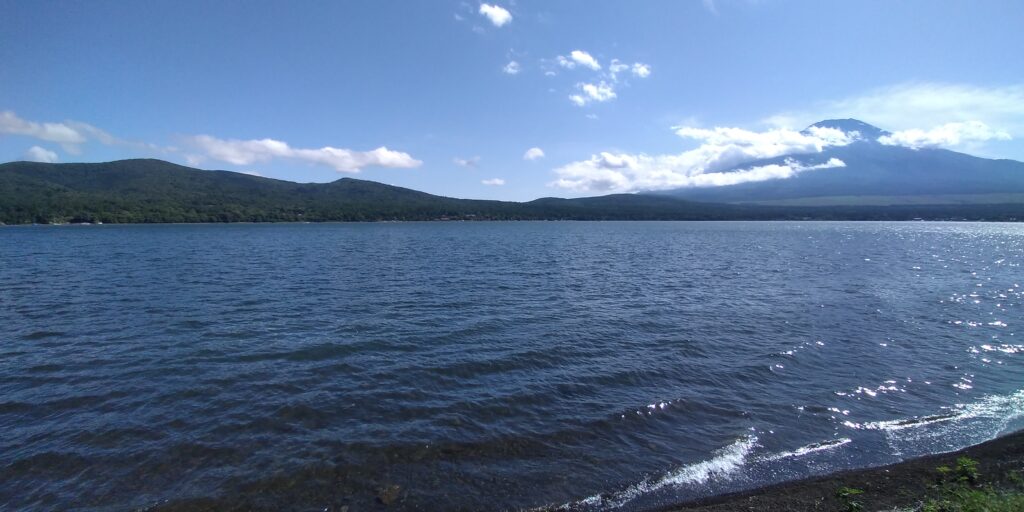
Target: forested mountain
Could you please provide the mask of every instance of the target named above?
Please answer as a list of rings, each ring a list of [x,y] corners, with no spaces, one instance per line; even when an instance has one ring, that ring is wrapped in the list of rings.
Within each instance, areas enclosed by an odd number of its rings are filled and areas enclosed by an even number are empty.
[[[125,160],[116,162],[55,164],[26,162],[0,163],[0,221],[7,224],[64,223],[268,222],[299,221],[476,220],[634,220],[831,219],[880,219],[957,218],[999,220],[1024,219],[1024,204],[947,206],[857,207],[811,208],[700,203],[667,196],[628,194],[572,199],[544,198],[525,203],[449,198],[369,181],[345,178],[329,183],[296,183],[225,171],[204,171],[158,160]]]

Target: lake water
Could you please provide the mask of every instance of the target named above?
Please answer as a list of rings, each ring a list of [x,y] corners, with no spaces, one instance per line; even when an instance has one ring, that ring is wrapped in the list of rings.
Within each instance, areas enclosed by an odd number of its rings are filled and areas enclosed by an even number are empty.
[[[1024,426],[1024,225],[952,223],[688,223],[683,222],[448,223],[7,227],[0,234],[0,510],[191,508],[200,505],[275,510],[365,510],[390,501],[389,510],[426,509],[501,510],[539,507],[638,510],[769,483],[963,447]]]

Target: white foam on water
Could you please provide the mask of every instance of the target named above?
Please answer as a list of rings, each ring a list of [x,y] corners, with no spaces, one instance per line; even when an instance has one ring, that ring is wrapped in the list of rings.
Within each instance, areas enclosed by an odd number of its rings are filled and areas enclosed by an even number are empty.
[[[840,438],[838,439],[807,445],[792,451],[779,453],[773,455],[767,456],[762,460],[769,461],[774,461],[789,458],[800,457],[812,453],[831,450],[853,442],[850,438]]]
[[[757,445],[757,439],[754,435],[739,439],[728,446],[716,451],[711,459],[706,460],[683,466],[666,474],[657,480],[644,480],[622,491],[608,495],[594,495],[572,503],[565,504],[558,508],[562,510],[572,510],[582,507],[606,510],[618,508],[639,497],[665,488],[689,484],[702,484],[715,479],[728,479],[744,465],[749,455]]]
[[[890,432],[926,427],[934,424],[951,422],[958,423],[968,420],[996,420],[992,422],[1001,430],[1011,421],[1024,415],[1024,389],[1007,395],[990,395],[970,404],[956,404],[950,413],[916,418],[857,423],[849,421],[843,423],[848,427],[860,430],[878,430]]]
[[[901,445],[917,445],[922,454],[955,450],[990,439],[1000,433],[1013,421],[1024,416],[1024,389],[1007,395],[990,395],[972,403],[955,405],[948,414],[860,423],[845,420],[844,425],[852,429],[882,431],[897,455],[902,455]],[[768,463],[837,449],[853,442],[852,438],[844,437],[811,444],[789,451],[751,458],[751,454],[757,446],[757,436],[747,436],[713,453],[713,458],[680,467],[654,480],[646,479],[619,492],[595,495],[559,506],[559,510],[614,510],[640,497],[663,489],[689,485],[702,485],[709,482],[730,480],[748,464]]]

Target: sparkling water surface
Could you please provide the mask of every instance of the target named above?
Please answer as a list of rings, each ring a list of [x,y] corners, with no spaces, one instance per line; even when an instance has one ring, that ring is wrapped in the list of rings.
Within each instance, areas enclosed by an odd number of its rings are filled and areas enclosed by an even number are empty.
[[[1024,426],[1024,306],[1024,225],[959,223],[483,222],[271,225],[51,226],[0,228],[0,510],[124,510],[205,505],[275,510],[374,509],[404,510],[509,510],[556,506],[574,510],[639,510],[794,478],[960,448]]]

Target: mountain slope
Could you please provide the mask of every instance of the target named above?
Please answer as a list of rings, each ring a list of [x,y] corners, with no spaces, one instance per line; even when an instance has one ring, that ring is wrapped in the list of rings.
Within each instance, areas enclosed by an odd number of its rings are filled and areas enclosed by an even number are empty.
[[[673,196],[700,201],[737,203],[786,204],[908,204],[919,203],[942,204],[985,203],[1019,199],[1006,194],[1024,194],[1024,163],[1010,160],[991,160],[942,149],[918,149],[880,144],[877,139],[889,133],[857,120],[830,120],[811,125],[859,132],[863,138],[846,146],[829,147],[820,153],[808,155],[788,155],[746,163],[736,170],[771,164],[783,165],[791,158],[807,165],[821,164],[834,157],[843,161],[846,166],[802,172],[790,178],[717,187],[677,189],[665,193]]]
[[[345,178],[329,183],[296,183],[225,171],[202,171],[158,160],[125,160],[116,162],[89,164],[54,164],[23,162],[0,164],[0,223],[97,222],[189,222],[415,220],[450,218],[521,219],[574,218],[727,218],[735,207],[697,206],[690,202],[666,198],[647,200],[640,196],[599,198],[599,206],[590,206],[587,200],[543,199],[527,203],[449,198],[364,180]]]

